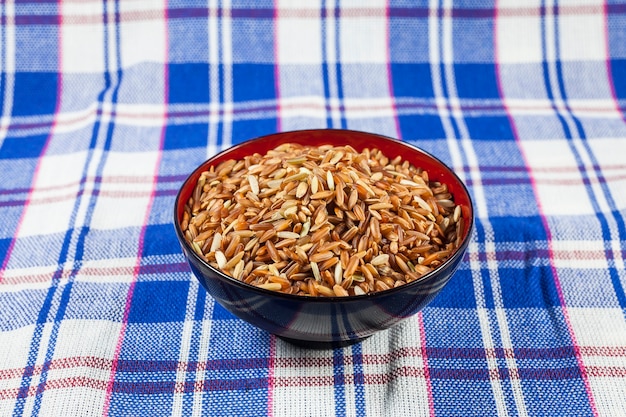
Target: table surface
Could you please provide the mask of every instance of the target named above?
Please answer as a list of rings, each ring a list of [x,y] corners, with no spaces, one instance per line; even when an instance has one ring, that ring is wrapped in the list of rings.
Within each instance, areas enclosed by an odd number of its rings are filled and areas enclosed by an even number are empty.
[[[261,6],[252,1],[166,2],[128,0],[104,2],[2,2],[0,35],[0,415],[120,416],[124,415],[353,416],[611,416],[626,415],[626,161],[626,4],[611,1],[541,2],[392,1],[292,2],[281,0]],[[194,167],[220,150],[262,134],[308,128],[346,128],[378,133],[408,141],[446,161],[467,184],[476,207],[475,231],[460,269],[440,295],[420,313],[351,347],[326,351],[297,348],[230,315],[199,287],[182,254],[171,222],[177,188]]]

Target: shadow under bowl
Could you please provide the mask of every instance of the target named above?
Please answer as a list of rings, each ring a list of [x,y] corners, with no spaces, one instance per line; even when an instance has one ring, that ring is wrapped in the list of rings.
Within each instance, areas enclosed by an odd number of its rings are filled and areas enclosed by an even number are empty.
[[[277,133],[257,138],[234,146],[214,156],[196,168],[184,182],[175,200],[174,215],[174,226],[183,252],[193,273],[209,294],[229,312],[251,324],[296,345],[311,348],[330,348],[347,346],[365,339],[374,333],[391,327],[425,308],[448,282],[461,263],[469,242],[474,219],[473,206],[468,190],[455,173],[440,160],[422,150],[398,140],[370,133],[345,130],[321,129]],[[305,297],[266,290],[238,281],[215,268],[198,256],[186,240],[180,225],[186,205],[202,172],[228,159],[239,159],[254,153],[263,154],[283,143],[295,143],[313,146],[328,144],[338,146],[350,145],[357,150],[378,148],[391,159],[399,155],[417,167],[427,170],[431,181],[435,180],[447,184],[456,204],[461,206],[464,225],[461,242],[453,254],[438,267],[418,280],[389,290],[365,295],[345,297]]]

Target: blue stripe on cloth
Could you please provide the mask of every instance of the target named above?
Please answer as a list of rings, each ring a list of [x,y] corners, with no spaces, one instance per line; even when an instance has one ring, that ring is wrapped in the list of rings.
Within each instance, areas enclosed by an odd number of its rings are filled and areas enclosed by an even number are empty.
[[[332,354],[333,360],[333,384],[334,404],[335,416],[346,416],[346,383],[344,361],[344,349],[334,349]]]
[[[498,88],[496,83],[495,70],[495,65],[492,63],[458,63],[453,65],[454,69],[456,86],[459,99],[491,99],[498,96]]]
[[[197,148],[195,149],[205,148],[208,134],[208,124],[204,123],[188,123],[179,125],[173,124],[166,127],[165,141],[164,146],[166,150],[179,150],[187,148]],[[189,161],[189,166],[197,166],[192,164],[196,161]],[[198,165],[202,161],[198,161]]]
[[[363,355],[362,344],[358,343],[351,347],[353,380],[354,390],[354,404],[357,417],[362,417],[366,416],[367,404],[366,399],[365,382],[363,364]]]
[[[4,292],[0,292],[0,303],[3,307],[0,311],[0,331],[6,332],[28,326],[37,323],[38,313],[42,308],[47,294],[46,289],[30,289],[23,290],[16,294]]]
[[[44,113],[55,114],[59,109],[60,98],[59,93],[59,84],[61,80],[58,74],[42,73],[44,74],[31,73],[25,74],[15,74],[15,94],[20,93],[19,100],[14,101],[12,114],[23,115],[31,113],[38,114]],[[33,376],[33,371],[39,352],[41,340],[44,336],[44,330],[48,321],[48,314],[54,304],[58,306],[59,299],[54,297],[59,284],[59,279],[61,275],[63,264],[59,262],[51,283],[41,308],[38,313],[32,339],[28,349],[27,359],[21,379],[16,401],[13,408],[13,416],[19,416],[23,414],[28,392]],[[28,154],[18,152],[17,149],[11,149],[11,154],[17,157],[35,157],[39,160],[44,156],[45,150],[52,136],[51,131],[49,135],[42,136],[35,142],[37,145],[30,144],[24,147]],[[60,257],[62,260],[67,251],[71,229],[65,235]],[[34,99],[40,101],[32,109],[25,100]],[[42,374],[46,371],[50,361],[46,354]],[[10,245],[5,255],[5,265],[11,254]],[[38,388],[42,388],[46,384],[43,375]],[[8,143],[6,139],[2,146],[4,151]],[[38,389],[38,398],[44,391]],[[55,335],[53,333],[50,340],[54,339]],[[34,97],[30,94],[32,88]],[[38,173],[35,169],[35,178]]]
[[[35,135],[24,138],[25,137],[6,137],[2,143],[2,148],[0,148],[0,158],[6,159],[13,158],[27,158],[38,159],[47,142],[48,136],[46,135]]]
[[[600,179],[599,184],[605,200],[613,212],[617,209],[614,201],[603,177],[602,171],[597,168],[599,164],[590,147],[582,125],[571,109],[564,83],[560,52],[559,25],[559,9],[558,2],[555,2],[553,13],[554,13],[555,61],[555,68],[557,79],[556,87],[546,78],[546,89],[552,101],[554,101],[553,90],[557,90],[560,97],[563,101],[566,115],[562,115],[553,104],[553,109],[559,116],[570,149],[575,158],[588,193],[589,200],[600,223],[605,247],[605,252],[614,289],[622,309],[626,309],[626,294],[618,273],[616,269],[611,246],[613,241],[624,242],[626,238],[626,232],[623,218],[620,214],[611,219],[617,226],[617,236],[612,236],[609,220],[599,205],[592,186],[589,180],[590,175],[585,167],[581,151],[574,143],[575,138],[580,140],[587,157],[591,161],[593,170],[593,177]],[[576,138],[570,130],[566,118],[574,123]]]
[[[219,378],[205,380],[201,389],[206,392],[219,391],[223,401],[227,399],[223,397],[232,396],[231,400],[238,399],[240,401],[231,401],[232,412],[236,409],[240,412],[247,412],[249,404],[254,402],[258,395],[254,392],[263,387],[265,382],[263,379],[247,378]],[[122,399],[124,394],[133,394],[132,398],[139,398],[141,393],[149,392],[156,395],[170,396],[174,391],[175,386],[175,381],[145,381],[145,374],[136,380],[115,382],[114,390]],[[215,415],[220,412],[224,415],[233,415],[231,414],[226,414],[228,407],[219,408],[214,406],[213,408],[209,408],[210,415]],[[240,394],[236,391],[251,391],[247,394],[252,396],[241,401]],[[186,383],[183,387],[184,392],[192,392],[194,388],[192,384]],[[162,410],[155,410],[153,412],[161,414]],[[258,410],[260,407],[254,407]]]
[[[21,237],[15,241],[12,249],[10,253],[10,264],[20,267],[28,265],[29,259],[32,259],[32,250],[36,247],[47,247],[51,249],[46,253],[41,255],[40,259],[47,265],[54,265],[58,260],[59,253],[62,249],[65,233],[61,232],[42,236],[37,236]],[[42,276],[34,272],[31,274],[25,274],[35,281],[43,281],[43,279],[38,279],[34,277]]]
[[[142,323],[169,322],[179,322],[184,321],[186,306],[186,300],[189,287],[189,281],[171,281],[137,282],[134,289],[132,305],[128,317],[128,322]]]
[[[173,231],[173,228],[171,224],[152,224],[147,226],[145,234],[145,243],[142,255],[143,257],[150,256],[155,256],[171,254],[177,254],[179,250],[180,245]],[[167,199],[167,203],[171,201],[171,199]]]
[[[237,319],[216,303],[213,306],[213,320],[211,327],[207,367],[203,392],[215,392],[208,395],[204,395],[202,399],[203,409],[209,415],[267,415],[266,403],[268,388],[269,335]],[[259,356],[250,359],[250,352],[257,352]],[[242,397],[240,391],[245,391],[246,395]]]
[[[76,224],[78,211],[81,201],[79,197],[75,201],[70,220],[72,227],[68,228],[59,258],[59,267],[52,278],[52,282],[59,282],[66,262],[70,260],[70,242],[74,237],[74,233],[77,232],[74,260],[74,266],[70,272],[67,282],[62,288],[59,307],[55,315],[53,327],[46,352],[44,364],[40,379],[40,385],[45,385],[50,365],[56,346],[59,328],[66,312],[76,275],[80,267],[84,252],[86,237],[89,231],[89,226],[97,198],[97,193],[92,193],[89,197],[89,210],[85,219],[85,225],[79,228]],[[107,7],[105,2],[102,10],[104,22],[104,45],[105,57],[104,61],[105,69],[104,73],[105,87],[98,96],[98,104],[102,105],[106,94],[113,85],[110,75],[110,66],[108,53],[109,43],[107,17]],[[115,53],[118,66],[116,73],[117,82],[113,88],[111,96],[112,112],[115,115],[115,105],[117,101],[119,88],[122,81],[119,22],[119,3],[115,2],[116,12]],[[81,177],[85,179],[97,146],[101,120],[97,120],[94,124],[88,152]],[[103,146],[103,156],[111,146],[114,125],[111,121],[108,125],[105,142]],[[36,394],[32,416],[39,415],[43,392]],[[104,156],[100,160],[96,171],[98,176],[102,176],[106,160]],[[40,349],[39,340],[36,345],[30,345],[34,352]],[[51,300],[55,294],[58,283],[50,293]],[[48,309],[42,309],[42,313],[48,314]],[[84,182],[81,182],[81,188],[84,188]]]
[[[626,57],[624,58],[611,59],[608,64],[608,66],[612,74],[612,85],[617,100],[618,100],[617,104],[621,113],[623,118],[626,119]]]
[[[198,103],[203,104],[209,102],[209,65],[205,63],[170,63],[168,68],[170,96],[169,100],[171,104],[182,103]]]
[[[554,103],[555,98],[554,93],[555,88],[552,84],[550,77],[550,66],[551,61],[547,54],[547,40],[548,32],[545,15],[547,17],[547,7],[544,0],[542,0],[540,7],[541,15],[545,17],[541,20],[541,39],[543,78],[545,88],[550,101],[552,110],[556,115],[563,130],[564,136],[571,146],[572,133],[564,117],[559,111]],[[573,389],[579,392],[580,396],[587,395],[588,403],[580,405],[585,409],[585,413],[595,413],[593,394],[590,390],[584,369],[579,355],[575,351],[579,377],[572,381]],[[555,29],[553,34],[556,45],[558,42],[558,32],[557,27],[558,17],[558,13],[554,13],[554,21]],[[572,344],[576,344],[575,335],[570,332],[569,337]],[[578,155],[575,154],[577,165],[581,167],[581,162]],[[557,62],[559,59],[558,50],[554,58]],[[552,13],[557,11],[557,6],[555,2],[554,9]],[[585,178],[585,172],[581,172],[582,177]],[[567,308],[563,304],[561,308]]]
[[[233,75],[233,101],[240,104],[246,104],[246,102],[253,102],[262,103],[270,101],[275,97],[274,72],[274,66],[267,64],[234,63],[232,67]]]
[[[182,336],[182,322],[170,322],[136,323],[130,322],[127,327],[115,375],[116,381],[136,378],[131,375],[135,373],[166,372],[175,372],[178,363],[180,347]]]
[[[393,78],[393,94],[397,99],[419,97],[432,99],[434,95],[431,76],[430,65],[422,63],[411,63],[395,62],[391,64],[391,70]],[[417,111],[421,110],[423,111],[430,110],[435,104],[428,103],[424,103],[421,107],[416,104],[414,107]],[[408,104],[405,108],[409,108]]]
[[[476,115],[469,115],[465,116],[465,123],[469,132],[471,137],[477,141],[484,140],[492,140],[496,141],[509,140],[513,139],[513,134],[510,128],[510,125],[506,116],[488,114],[478,114]]]
[[[57,103],[57,87],[60,82],[60,75],[56,72],[16,72],[14,75],[14,99],[12,107],[12,116],[18,116],[55,114],[55,107]]]

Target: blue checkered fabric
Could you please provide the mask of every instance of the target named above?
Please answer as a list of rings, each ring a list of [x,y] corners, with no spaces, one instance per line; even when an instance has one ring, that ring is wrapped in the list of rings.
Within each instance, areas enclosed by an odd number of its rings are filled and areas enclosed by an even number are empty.
[[[626,3],[612,0],[468,1],[226,1],[4,1],[0,7],[0,416],[236,415],[241,416],[626,416]],[[230,315],[207,294],[190,273],[171,224],[175,196],[184,179],[199,164],[222,149],[254,137],[279,131],[329,127],[368,131],[406,140],[446,161],[467,184],[476,206],[475,231],[463,264],[444,291],[421,313],[354,346],[332,350],[299,349]]]

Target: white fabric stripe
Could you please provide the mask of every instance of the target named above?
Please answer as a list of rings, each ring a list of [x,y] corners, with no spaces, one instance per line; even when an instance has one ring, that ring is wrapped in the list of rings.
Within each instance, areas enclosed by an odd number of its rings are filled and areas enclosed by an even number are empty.
[[[118,55],[116,52],[116,46],[118,42],[117,34],[116,15],[116,2],[112,0],[108,0],[106,3],[106,10],[107,16],[106,27],[107,25],[106,31],[108,50],[104,51],[108,60],[108,69],[111,79],[112,87],[115,82],[119,82],[116,78],[116,72],[114,69],[122,68],[123,62],[118,62]],[[110,98],[107,100],[106,95],[111,96],[113,92],[113,87],[104,93],[103,102],[109,102]],[[119,28],[119,29],[121,33],[121,28]],[[120,32],[120,38],[122,35]],[[120,54],[120,60],[121,58],[121,52]]]
[[[193,335],[194,325],[194,315],[198,292],[198,283],[196,279],[191,279],[189,287],[182,333],[177,367],[175,381],[175,387],[183,386],[186,380],[187,372],[186,368],[188,363],[191,349],[191,340]],[[186,394],[183,389],[180,392],[174,388],[172,409],[171,413],[172,417],[183,416],[183,408],[184,398]]]
[[[0,30],[0,34],[4,31],[4,38],[0,39],[0,46],[2,44],[3,52],[0,56],[0,68],[2,68],[5,76],[4,83],[4,97],[0,98],[3,100],[3,111],[0,117],[0,149],[8,132],[9,126],[11,122],[11,118],[14,90],[15,58],[15,35],[14,12],[15,6],[13,1],[8,0],[2,3],[2,8],[5,14],[6,24]]]
[[[220,120],[219,112],[222,106],[219,100],[219,37],[218,18],[216,13],[209,13],[207,30],[208,39],[209,89],[208,143],[206,153],[206,159],[218,153],[217,140],[218,124]],[[217,10],[217,0],[209,0],[208,5],[209,10]]]
[[[489,221],[488,206],[482,185],[478,159],[471,140],[467,126],[459,110],[451,112],[458,127],[460,138],[460,144],[468,161],[478,216],[482,222],[485,232],[485,250],[487,258],[487,263],[494,301],[497,324],[499,328],[502,345],[506,352],[513,352],[513,346],[503,301],[498,272],[498,266],[495,256],[496,251],[493,227]],[[505,360],[511,376],[509,379],[514,399],[519,415],[523,417],[528,416],[516,361],[512,354],[506,354]],[[453,51],[452,19],[444,12],[442,37],[443,41],[442,50],[443,60],[446,64],[454,62]],[[449,98],[452,104],[457,104],[458,100],[453,65],[445,65],[445,75]],[[479,308],[479,316],[483,315],[481,322],[481,331],[483,331],[483,337],[487,336],[486,346],[493,346],[491,335],[489,319],[486,314],[480,314],[484,307]],[[480,274],[475,274],[474,283],[481,293],[484,291]],[[495,380],[492,376],[492,385],[497,392],[503,390],[496,375]],[[498,411],[502,415],[509,415],[504,403],[497,404]],[[444,0],[444,10],[450,10],[452,6],[452,0]],[[487,359],[495,363],[490,364],[490,369],[499,369],[494,355],[493,359]],[[456,147],[460,145],[455,140],[449,143]],[[496,398],[504,399],[504,395],[496,395]],[[480,294],[483,298],[484,303],[484,294]]]
[[[197,364],[206,364],[209,352],[209,345],[212,327],[212,322],[211,318],[213,313],[214,302],[209,298],[207,297],[205,307],[205,315],[201,322],[197,359]],[[206,366],[202,371],[196,371],[193,399],[192,412],[192,416],[202,416],[205,412],[203,405],[203,397],[208,394],[203,391],[203,387],[207,374]],[[193,281],[198,281],[191,273],[190,279]],[[203,288],[199,291],[205,291]]]
[[[232,55],[232,19],[230,15],[231,5],[231,0],[223,0],[221,5],[223,11],[221,31],[221,60],[223,68],[223,105],[224,109],[222,117],[222,149],[229,148],[232,142],[233,102],[233,87],[232,66],[233,62]]]
[[[334,16],[336,4],[334,0],[328,0],[326,4],[326,15],[324,25],[323,42],[325,42],[325,49],[326,55],[322,58],[326,65],[327,79],[329,96],[327,105],[331,108],[327,112],[327,116],[331,118],[332,122],[332,128],[341,128],[341,113],[339,109],[340,103],[338,90],[338,86],[341,81],[338,77],[336,69],[337,55],[337,49],[336,26],[338,23]]]

